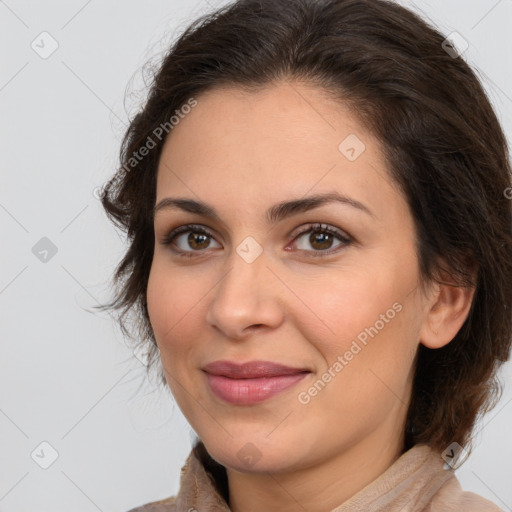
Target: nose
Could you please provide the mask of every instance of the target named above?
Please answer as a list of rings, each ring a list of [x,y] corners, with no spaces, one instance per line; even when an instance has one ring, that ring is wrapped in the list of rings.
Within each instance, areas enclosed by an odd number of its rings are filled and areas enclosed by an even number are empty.
[[[206,316],[207,323],[222,332],[227,338],[240,340],[248,336],[256,330],[277,328],[283,322],[283,305],[281,299],[283,292],[283,285],[270,268],[264,251],[253,261],[249,263],[242,258],[237,252],[234,251],[228,262],[228,269],[213,292]]]

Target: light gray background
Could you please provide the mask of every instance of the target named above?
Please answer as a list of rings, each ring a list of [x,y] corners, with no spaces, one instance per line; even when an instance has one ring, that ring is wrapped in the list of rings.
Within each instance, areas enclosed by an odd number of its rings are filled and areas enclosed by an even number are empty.
[[[39,1],[0,0],[0,224],[1,228],[0,307],[1,314],[0,407],[0,512],[125,512],[136,505],[166,497],[178,491],[180,470],[191,447],[191,430],[167,392],[157,394],[107,313],[99,314],[90,307],[109,298],[108,281],[124,250],[124,241],[110,224],[93,192],[115,171],[119,145],[128,116],[143,99],[142,65],[151,57],[157,62],[170,42],[197,16],[224,2],[188,0],[113,1],[97,0]],[[511,52],[512,0],[433,0],[421,2],[421,11],[447,34],[456,30],[470,43],[464,57],[479,70],[510,139],[512,131],[512,75]],[[512,374],[509,362],[502,373],[506,391],[497,407],[479,424],[474,453],[457,473],[464,488],[490,498],[506,511],[512,510],[512,440]],[[30,47],[44,30],[58,42],[58,49],[45,60]],[[59,251],[45,263],[36,258],[31,248],[43,237],[48,237]],[[58,452],[58,458],[47,470],[39,466],[52,455],[44,440]]]

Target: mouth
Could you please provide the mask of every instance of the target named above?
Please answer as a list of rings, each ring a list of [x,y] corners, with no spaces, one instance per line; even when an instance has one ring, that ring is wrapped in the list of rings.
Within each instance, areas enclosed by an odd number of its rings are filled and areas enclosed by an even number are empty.
[[[306,377],[311,371],[304,368],[296,368],[266,361],[253,361],[242,364],[226,361],[217,361],[203,367],[210,389],[215,396],[225,402],[236,405],[249,405],[258,403],[268,399],[290,388]]]

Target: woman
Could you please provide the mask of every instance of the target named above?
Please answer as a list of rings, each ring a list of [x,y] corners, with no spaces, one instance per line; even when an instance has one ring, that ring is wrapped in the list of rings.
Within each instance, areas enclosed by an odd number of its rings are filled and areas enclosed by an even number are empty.
[[[503,132],[480,83],[450,41],[407,9],[383,0],[240,0],[192,24],[172,47],[155,76],[147,102],[128,127],[121,153],[121,168],[105,188],[102,203],[111,219],[129,232],[130,246],[114,277],[123,284],[109,308],[122,311],[120,321],[135,308],[138,339],[150,347],[148,369],[156,367],[199,439],[184,466],[178,495],[134,509],[138,511],[433,511],[499,511],[498,507],[482,497],[462,490],[452,469],[467,455],[476,417],[494,405],[499,395],[495,371],[509,356],[511,339],[512,249],[509,157]]]

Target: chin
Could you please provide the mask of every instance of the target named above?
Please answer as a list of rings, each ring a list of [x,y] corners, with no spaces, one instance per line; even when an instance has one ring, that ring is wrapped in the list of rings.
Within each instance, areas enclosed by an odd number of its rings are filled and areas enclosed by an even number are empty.
[[[266,473],[268,472],[277,473],[288,470],[291,466],[296,464],[294,457],[300,456],[292,447],[288,447],[276,438],[273,443],[264,434],[261,438],[253,434],[239,437],[233,437],[228,443],[210,443],[204,442],[210,455],[219,463],[228,468],[243,473]]]

